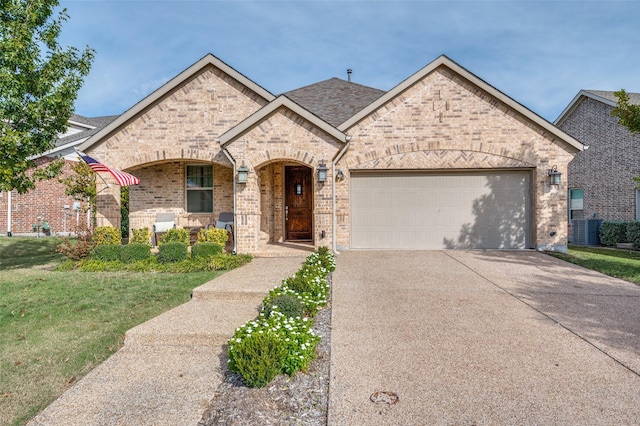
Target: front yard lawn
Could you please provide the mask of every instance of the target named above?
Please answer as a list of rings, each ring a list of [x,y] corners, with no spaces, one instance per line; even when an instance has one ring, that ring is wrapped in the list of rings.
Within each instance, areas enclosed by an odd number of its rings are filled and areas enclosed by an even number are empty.
[[[30,239],[28,238],[0,238],[0,373],[0,424],[23,424],[42,410],[70,386],[120,348],[127,330],[189,300],[192,289],[218,276],[222,272],[198,272],[178,274],[115,272],[56,272],[51,269],[63,259],[54,250],[57,243],[53,238]]]
[[[569,262],[615,277],[638,284],[640,284],[640,252],[634,251],[609,248],[578,246],[569,246],[568,253],[564,254],[556,253],[555,256]]]

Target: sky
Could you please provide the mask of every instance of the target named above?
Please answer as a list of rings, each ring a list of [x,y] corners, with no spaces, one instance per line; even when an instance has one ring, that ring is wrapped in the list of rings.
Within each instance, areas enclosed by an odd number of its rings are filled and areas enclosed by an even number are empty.
[[[204,56],[210,53],[275,95],[334,77],[347,79],[347,69],[353,69],[352,82],[388,91],[443,54],[510,97],[552,123],[582,89],[640,92],[640,1],[486,1],[390,1],[308,0],[286,1],[248,0],[154,0],[59,0],[69,15],[59,40],[62,45],[81,49],[88,46],[96,51],[94,63],[76,102],[76,113],[88,117],[121,114]]]

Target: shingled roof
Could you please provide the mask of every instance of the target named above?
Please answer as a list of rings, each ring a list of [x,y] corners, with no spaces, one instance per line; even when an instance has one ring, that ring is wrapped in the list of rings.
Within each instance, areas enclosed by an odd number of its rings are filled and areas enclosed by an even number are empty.
[[[79,123],[87,126],[88,129],[77,133],[66,136],[57,140],[55,146],[58,147],[68,144],[75,141],[87,139],[89,137],[95,134],[118,117],[117,115],[113,116],[86,117],[74,114],[69,121]]]
[[[618,100],[613,91],[589,90],[584,90],[584,91],[608,100],[616,104]],[[640,93],[633,93],[627,92],[629,99],[629,104],[640,104]]]
[[[384,94],[384,91],[336,78],[326,80],[284,93],[285,96],[314,114],[333,126],[338,126]]]
[[[579,92],[569,104],[562,112],[554,122],[555,126],[560,126],[571,114],[573,110],[577,107],[583,98],[590,98],[616,108],[617,102],[617,98],[613,91],[591,90],[584,89]],[[640,93],[627,92],[630,104],[640,105]]]

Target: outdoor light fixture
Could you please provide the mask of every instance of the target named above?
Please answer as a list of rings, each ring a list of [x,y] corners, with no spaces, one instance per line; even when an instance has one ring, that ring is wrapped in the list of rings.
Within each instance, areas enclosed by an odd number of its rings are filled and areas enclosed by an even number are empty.
[[[339,168],[336,174],[336,179],[337,181],[341,181],[343,180],[345,176],[342,170],[340,169]]]
[[[317,168],[318,180],[320,182],[326,182],[327,178],[327,173],[328,169],[323,159],[318,166]]]
[[[243,183],[243,184],[247,183],[249,170],[245,163],[243,162],[241,166],[237,169],[237,183]]]
[[[550,169],[548,169],[549,183],[551,185],[559,185],[561,181],[561,172],[559,172],[557,166],[555,165]]]

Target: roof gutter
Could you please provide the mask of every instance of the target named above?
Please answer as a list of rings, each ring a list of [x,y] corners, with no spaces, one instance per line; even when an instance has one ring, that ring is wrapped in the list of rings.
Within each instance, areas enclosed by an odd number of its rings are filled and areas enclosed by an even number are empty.
[[[233,239],[233,249],[232,254],[237,254],[237,238],[236,215],[236,173],[236,163],[232,156],[227,150],[220,139],[215,139],[221,146],[221,150],[233,166],[233,227],[233,231],[232,235]]]
[[[347,143],[340,151],[336,156],[332,162],[332,250],[334,254],[340,254],[337,250],[336,237],[337,233],[336,229],[337,225],[336,200],[336,179],[335,168],[337,163],[347,151],[350,145],[352,137],[348,135],[345,138]]]

